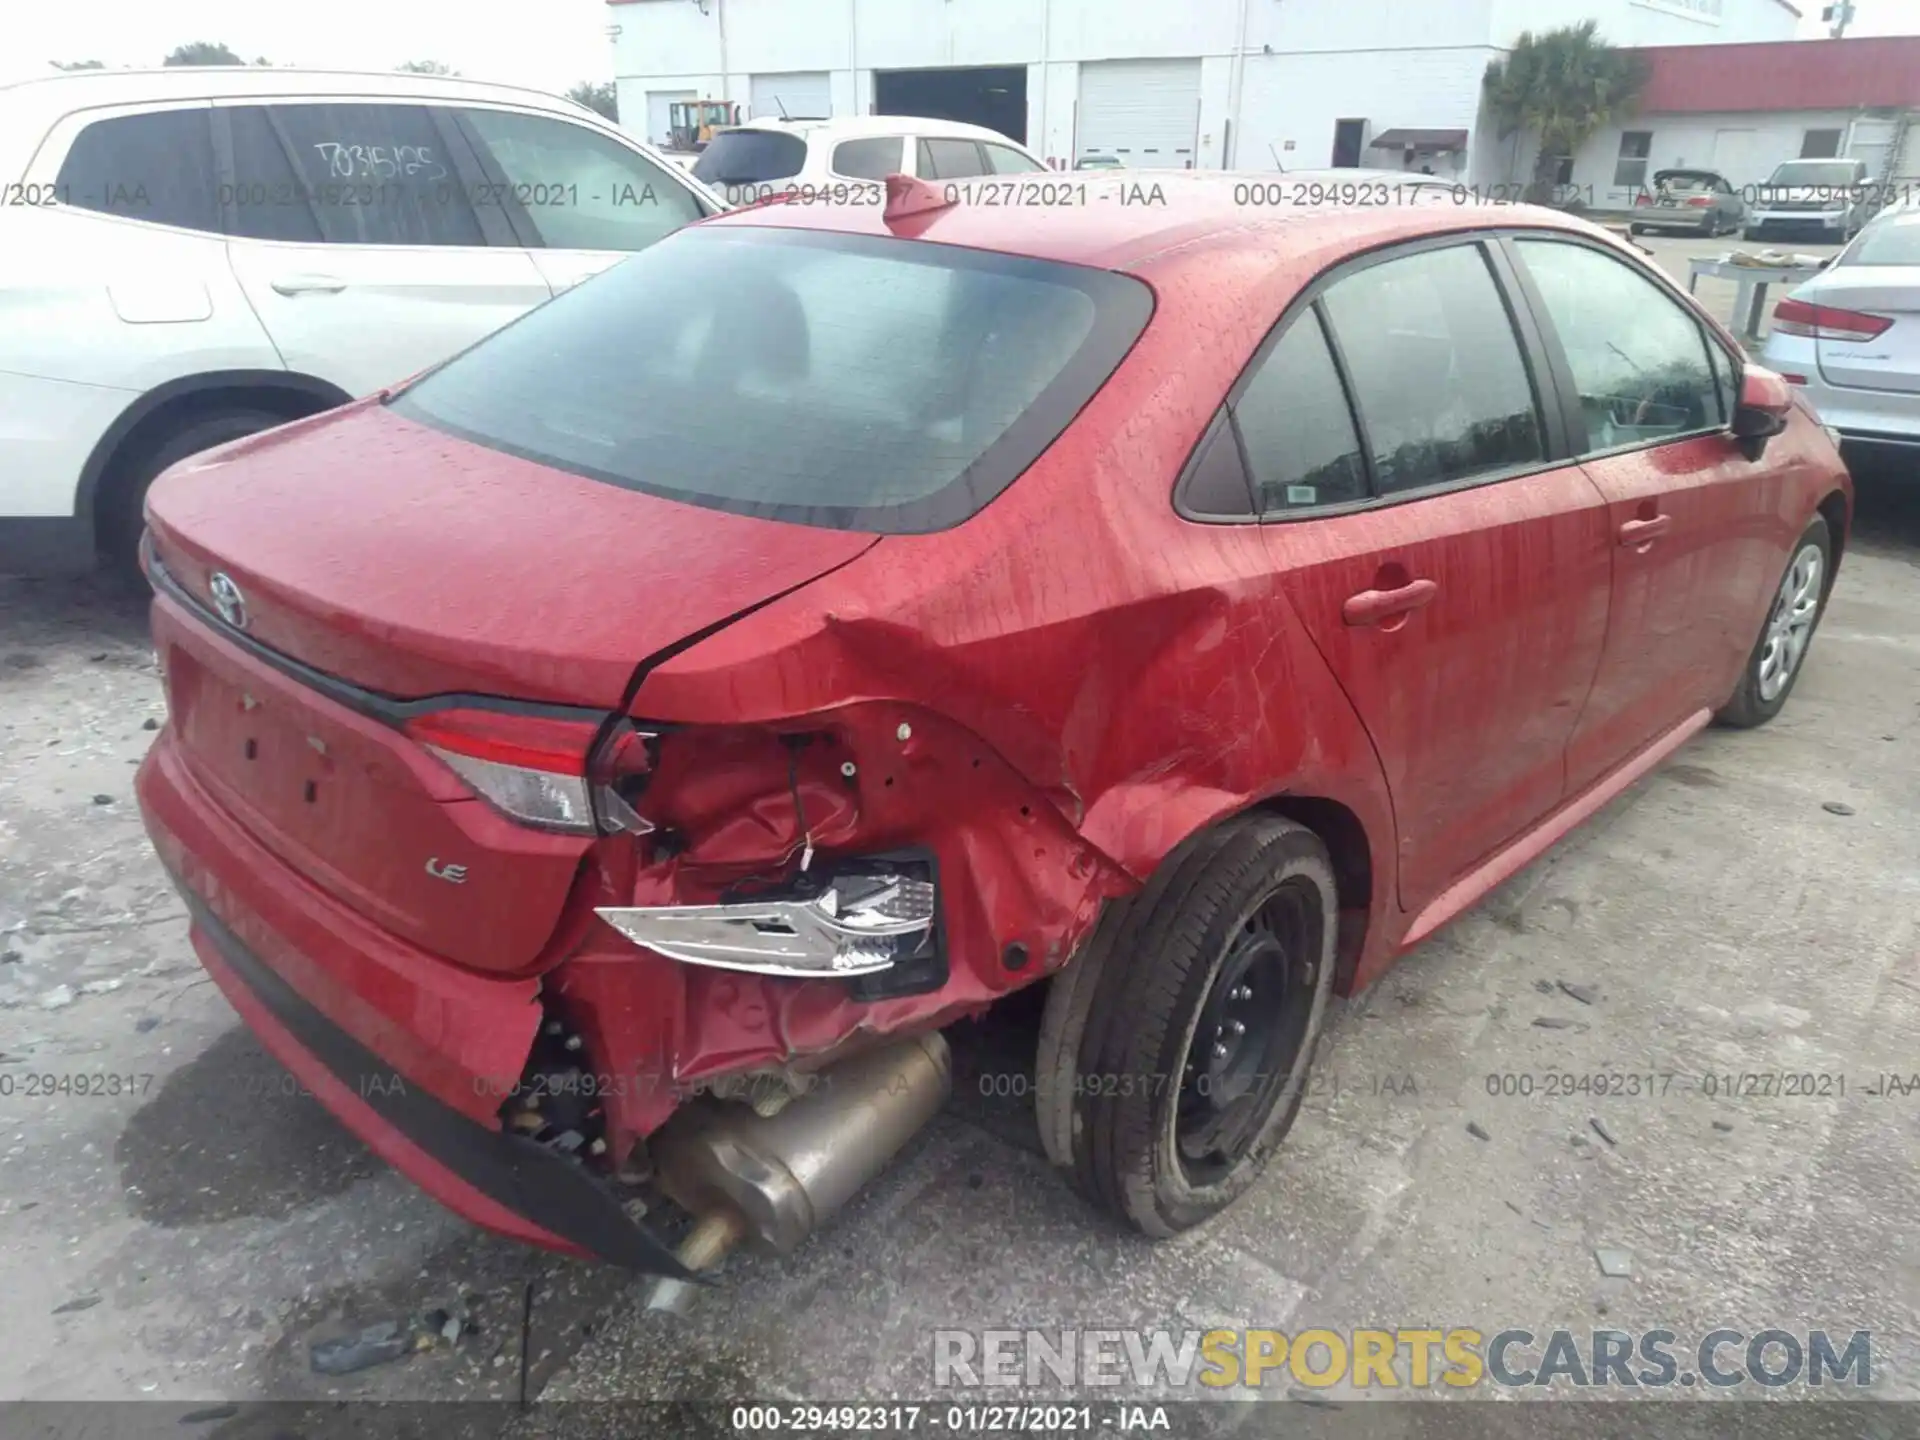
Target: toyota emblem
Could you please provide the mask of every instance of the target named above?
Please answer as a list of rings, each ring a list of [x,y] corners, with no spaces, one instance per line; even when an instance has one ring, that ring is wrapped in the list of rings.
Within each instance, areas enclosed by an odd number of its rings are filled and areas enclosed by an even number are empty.
[[[225,572],[215,572],[209,578],[209,592],[217,611],[226,623],[236,629],[245,629],[248,622],[245,600],[237,584]]]

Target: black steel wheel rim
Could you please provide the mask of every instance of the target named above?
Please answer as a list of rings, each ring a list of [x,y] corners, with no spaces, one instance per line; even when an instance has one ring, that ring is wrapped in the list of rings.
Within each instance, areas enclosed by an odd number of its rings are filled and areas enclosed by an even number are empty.
[[[1199,1015],[1182,1058],[1174,1125],[1177,1159],[1192,1186],[1217,1183],[1244,1159],[1305,1058],[1326,920],[1317,886],[1296,875],[1281,882],[1257,904],[1229,941],[1200,1004]]]

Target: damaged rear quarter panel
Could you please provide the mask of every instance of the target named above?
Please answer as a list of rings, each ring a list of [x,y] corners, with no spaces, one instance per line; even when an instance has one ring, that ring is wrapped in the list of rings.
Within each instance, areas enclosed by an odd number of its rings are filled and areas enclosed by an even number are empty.
[[[1393,856],[1391,814],[1377,760],[1347,701],[1285,606],[1258,526],[1198,525],[1175,515],[1170,494],[1183,464],[1237,374],[1290,295],[1329,257],[1290,254],[1277,234],[1274,255],[1215,250],[1203,239],[1185,243],[1142,270],[1160,300],[1155,318],[1108,385],[1028,473],[972,519],[941,534],[887,537],[855,562],[673,657],[646,675],[631,709],[643,721],[834,731],[843,750],[810,746],[795,776],[816,846],[855,853],[918,843],[939,856],[952,977],[935,993],[862,1004],[838,981],[769,980],[641,956],[606,930],[556,977],[624,1031],[613,1043],[683,1080],[827,1050],[861,1030],[884,1032],[944,1023],[1066,963],[1107,899],[1134,891],[1176,845],[1203,826],[1286,792],[1335,799],[1357,815],[1383,865]],[[711,867],[776,862],[798,848],[786,766],[767,755],[680,857],[636,871],[626,904],[696,903],[712,897]],[[1376,874],[1367,931],[1377,945],[1388,884]],[[1028,945],[1032,962],[1011,974],[1002,960],[1010,942]]]

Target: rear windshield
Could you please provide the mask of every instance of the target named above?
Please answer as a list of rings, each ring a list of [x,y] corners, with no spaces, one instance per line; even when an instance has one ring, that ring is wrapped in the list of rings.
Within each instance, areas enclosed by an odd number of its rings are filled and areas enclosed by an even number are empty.
[[[806,143],[801,137],[785,132],[744,129],[724,132],[713,137],[692,168],[695,178],[719,186],[769,182],[797,176],[804,167],[807,151]]]
[[[1913,215],[1869,226],[1861,235],[1842,263],[1849,265],[1891,266],[1920,266],[1920,215]]]
[[[832,528],[914,534],[958,524],[1000,493],[1046,449],[1110,375],[1151,316],[1151,293],[1141,281],[1116,273],[923,242],[794,230],[696,227],[681,231],[540,307],[428,375],[390,402],[397,412],[492,448],[612,484],[714,508]]]
[[[1794,161],[1781,163],[1775,170],[1768,183],[1772,185],[1786,186],[1848,187],[1859,183],[1861,178],[1858,167],[1852,161]]]
[[[1691,173],[1680,173],[1656,177],[1656,184],[1663,189],[1676,192],[1687,192],[1710,191],[1716,187],[1714,177]]]

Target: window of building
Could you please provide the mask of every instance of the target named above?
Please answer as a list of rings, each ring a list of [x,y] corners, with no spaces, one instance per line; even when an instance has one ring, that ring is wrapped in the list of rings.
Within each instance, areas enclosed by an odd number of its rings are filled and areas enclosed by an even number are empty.
[[[1840,129],[1808,129],[1804,135],[1800,156],[1804,159],[1818,159],[1835,158],[1839,156],[1842,133]]]
[[[1614,181],[1614,188],[1633,190],[1645,189],[1652,138],[1652,131],[1627,131],[1622,134]]]

